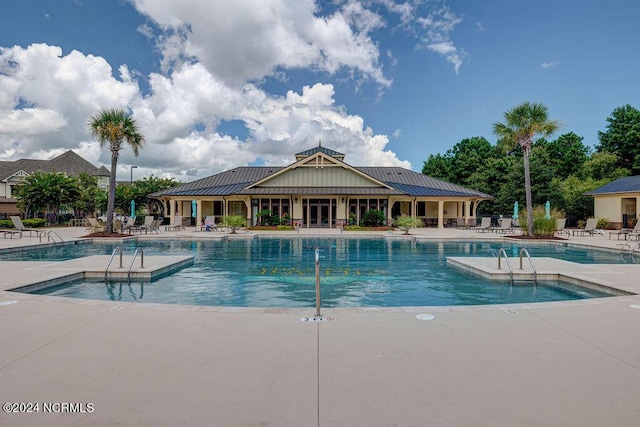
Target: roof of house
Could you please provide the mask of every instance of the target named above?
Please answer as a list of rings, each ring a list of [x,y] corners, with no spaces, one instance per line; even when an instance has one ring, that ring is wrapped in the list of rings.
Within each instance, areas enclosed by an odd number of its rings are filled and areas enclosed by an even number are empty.
[[[50,160],[21,159],[14,161],[0,161],[0,180],[5,180],[18,172],[23,171],[29,174],[39,171],[47,173],[52,172],[62,172],[72,176],[78,176],[82,171],[91,176],[110,176],[109,170],[103,166],[97,168],[89,162],[73,151],[70,150]]]
[[[233,194],[250,195],[287,195],[303,194],[369,196],[379,195],[439,196],[466,197],[470,196],[487,199],[494,198],[488,194],[453,184],[399,167],[352,167],[370,177],[386,184],[391,188],[371,187],[334,187],[330,186],[316,187],[306,187],[302,190],[299,186],[283,187],[249,187],[254,183],[285,169],[285,167],[255,166],[257,167],[240,167],[172,188],[150,194],[149,197],[175,196],[228,196]]]
[[[597,195],[617,193],[636,193],[640,192],[640,175],[635,175],[637,176],[632,176],[620,178],[614,181],[599,188],[585,193],[586,195],[590,195],[592,196]]]

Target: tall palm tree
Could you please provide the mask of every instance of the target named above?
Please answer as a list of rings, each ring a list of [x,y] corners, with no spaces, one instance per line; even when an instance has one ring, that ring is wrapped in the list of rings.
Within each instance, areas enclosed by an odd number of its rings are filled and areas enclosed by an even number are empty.
[[[494,123],[493,128],[494,133],[499,139],[499,145],[510,151],[518,145],[522,148],[524,164],[528,235],[533,237],[533,216],[530,173],[529,164],[529,156],[533,140],[536,135],[546,137],[550,136],[558,130],[560,126],[559,122],[555,120],[549,120],[548,115],[547,107],[542,104],[526,102],[511,109],[504,114],[505,119],[505,123]]]
[[[90,133],[98,139],[101,148],[108,143],[111,154],[111,167],[109,185],[109,191],[107,207],[107,213],[106,230],[109,234],[113,232],[113,218],[115,203],[116,171],[120,150],[125,142],[133,148],[133,153],[137,158],[140,148],[145,144],[145,138],[139,131],[136,121],[126,111],[119,109],[104,109],[95,115],[90,117],[88,125]]]

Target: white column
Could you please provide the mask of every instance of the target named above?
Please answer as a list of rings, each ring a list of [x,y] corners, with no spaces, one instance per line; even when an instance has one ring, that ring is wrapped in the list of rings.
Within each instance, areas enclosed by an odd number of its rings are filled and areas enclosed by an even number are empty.
[[[444,201],[442,200],[438,200],[438,228],[444,228]]]
[[[468,200],[464,202],[465,204],[465,225],[472,225],[468,222],[470,221],[471,211],[471,202],[472,201]]]

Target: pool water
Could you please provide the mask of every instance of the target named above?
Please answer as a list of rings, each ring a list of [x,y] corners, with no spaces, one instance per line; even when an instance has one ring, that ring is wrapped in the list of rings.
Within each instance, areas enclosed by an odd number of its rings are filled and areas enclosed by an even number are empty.
[[[255,307],[311,307],[315,305],[315,249],[319,248],[322,306],[327,307],[474,305],[538,302],[604,297],[612,295],[562,282],[541,282],[535,287],[532,282],[517,282],[513,287],[507,282],[494,282],[446,265],[446,256],[495,256],[499,248],[504,248],[509,256],[517,256],[522,247],[527,247],[532,257],[554,257],[581,263],[621,263],[617,254],[549,244],[527,246],[519,243],[481,242],[419,241],[406,239],[362,238],[276,238],[262,237],[255,239],[231,239],[220,241],[179,241],[175,240],[132,242],[123,244],[124,253],[132,253],[136,246],[143,246],[145,254],[195,255],[194,265],[149,283],[113,283],[82,281],[44,289],[34,293],[78,298],[198,305]],[[51,248],[40,253],[23,253],[19,260],[38,259],[67,259],[94,254],[111,254],[114,244],[91,244]],[[10,254],[3,254],[0,259],[5,259]]]

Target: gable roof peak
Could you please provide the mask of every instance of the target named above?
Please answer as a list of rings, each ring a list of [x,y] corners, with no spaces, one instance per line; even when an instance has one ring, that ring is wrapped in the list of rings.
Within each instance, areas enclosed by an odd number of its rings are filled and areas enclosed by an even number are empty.
[[[326,148],[321,146],[321,140],[319,140],[318,146],[311,149],[300,152],[295,154],[296,161],[302,160],[304,158],[312,156],[319,153],[322,153],[333,158],[335,158],[341,161],[344,161],[345,154],[336,151],[331,149]]]

